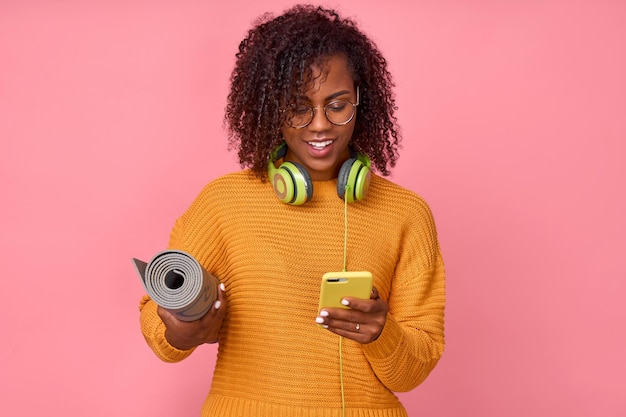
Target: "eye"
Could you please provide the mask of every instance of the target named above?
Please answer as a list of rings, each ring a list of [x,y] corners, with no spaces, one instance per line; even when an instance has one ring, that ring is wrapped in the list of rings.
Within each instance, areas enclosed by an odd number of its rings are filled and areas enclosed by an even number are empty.
[[[304,115],[308,113],[311,111],[310,107],[304,104],[297,104],[292,106],[290,110],[291,110],[292,114],[297,115]]]
[[[339,112],[344,111],[349,104],[347,101],[336,101],[328,104],[326,107],[328,111],[337,112]]]

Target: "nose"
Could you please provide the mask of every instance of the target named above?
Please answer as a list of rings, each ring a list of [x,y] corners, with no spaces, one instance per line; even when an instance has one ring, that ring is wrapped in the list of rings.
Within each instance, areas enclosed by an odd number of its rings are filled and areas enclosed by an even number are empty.
[[[332,127],[332,123],[327,119],[324,108],[319,106],[314,108],[314,114],[312,119],[308,127],[311,130],[317,132],[328,130]]]

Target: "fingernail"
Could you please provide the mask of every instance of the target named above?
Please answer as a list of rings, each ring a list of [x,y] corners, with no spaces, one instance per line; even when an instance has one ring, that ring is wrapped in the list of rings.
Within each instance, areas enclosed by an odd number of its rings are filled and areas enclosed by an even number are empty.
[[[225,291],[225,287],[224,283],[220,283],[219,287],[221,291]]]
[[[321,324],[325,321],[324,320],[322,317],[318,317],[315,319],[316,323]]]
[[[218,299],[214,304],[214,308],[217,309],[219,309],[220,305],[221,307],[221,303]]]
[[[341,302],[343,305],[347,306],[349,305],[349,301],[346,299],[342,299]]]
[[[319,314],[321,315],[319,316],[326,317],[330,314],[325,310],[322,310]]]

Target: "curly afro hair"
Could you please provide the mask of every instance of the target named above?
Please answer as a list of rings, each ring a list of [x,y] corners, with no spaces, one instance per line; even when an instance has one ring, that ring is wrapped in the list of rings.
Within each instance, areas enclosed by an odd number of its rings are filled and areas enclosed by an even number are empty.
[[[396,118],[394,113],[396,109],[392,77],[388,70],[386,61],[373,42],[358,29],[352,20],[342,18],[333,10],[306,5],[297,5],[276,18],[268,13],[258,19],[240,44],[232,74],[224,121],[227,130],[230,150],[237,149],[240,165],[249,168],[261,179],[265,179],[270,153],[281,141],[280,128],[285,121],[281,108],[304,94],[313,79],[312,65],[322,69],[326,58],[337,55],[345,56],[354,80],[360,91],[360,101],[352,142],[355,149],[368,155],[374,168],[383,175],[389,175],[397,160],[400,136]]]

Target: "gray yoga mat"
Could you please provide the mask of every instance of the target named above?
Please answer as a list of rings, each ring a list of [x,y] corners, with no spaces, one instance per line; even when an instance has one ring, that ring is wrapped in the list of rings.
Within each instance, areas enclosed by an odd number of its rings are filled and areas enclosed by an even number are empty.
[[[152,300],[160,306],[171,312],[181,321],[193,321],[201,318],[206,314],[216,299],[219,283],[218,279],[209,273],[188,253],[178,250],[168,250],[158,253],[147,263],[137,259],[132,259],[146,291]]]

